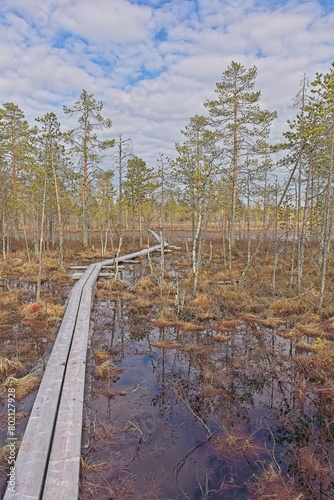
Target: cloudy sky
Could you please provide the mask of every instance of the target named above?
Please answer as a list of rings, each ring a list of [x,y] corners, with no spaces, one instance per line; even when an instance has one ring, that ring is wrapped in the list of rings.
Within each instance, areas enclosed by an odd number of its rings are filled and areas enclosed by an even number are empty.
[[[12,102],[20,106],[32,125],[34,118],[54,110],[65,128],[69,126],[62,112],[62,105],[72,106],[84,88],[104,103],[104,115],[113,119],[112,135],[132,139],[134,151],[153,167],[160,153],[174,157],[174,145],[181,137],[179,132],[195,114],[206,114],[203,101],[214,96],[215,85],[232,60],[249,68],[254,65],[258,68],[257,87],[261,92],[261,104],[263,108],[278,111],[278,118],[275,124],[276,136],[285,128],[286,119],[294,114],[291,104],[304,73],[312,80],[317,72],[329,72],[334,56],[334,0],[37,0],[0,0],[0,93],[1,103]]]

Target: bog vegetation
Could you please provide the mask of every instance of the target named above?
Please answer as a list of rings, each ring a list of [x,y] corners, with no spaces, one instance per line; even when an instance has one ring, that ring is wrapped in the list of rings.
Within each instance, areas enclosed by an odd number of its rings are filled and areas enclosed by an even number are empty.
[[[264,499],[268,487],[272,498],[328,498],[333,490],[332,450],[333,436],[333,315],[334,305],[332,236],[333,214],[334,120],[334,68],[326,74],[318,74],[312,84],[304,77],[295,98],[295,118],[289,122],[280,144],[268,140],[277,113],[260,108],[260,91],[255,90],[257,70],[232,62],[216,85],[215,97],[205,102],[206,116],[192,116],[182,131],[184,142],[176,145],[175,160],[160,155],[155,166],[150,166],[133,152],[130,138],[112,137],[112,121],[103,116],[103,105],[84,89],[74,105],[63,108],[74,126],[72,130],[63,131],[56,115],[51,112],[37,118],[35,127],[28,123],[23,112],[15,103],[4,103],[0,109],[0,227],[2,258],[0,269],[0,320],[7,327],[14,318],[13,312],[25,322],[43,325],[43,336],[48,336],[46,325],[52,328],[62,315],[61,296],[51,298],[44,285],[51,279],[58,284],[66,281],[65,267],[74,258],[115,256],[147,243],[146,227],[154,227],[163,237],[183,239],[181,256],[168,266],[162,254],[159,265],[150,264],[148,275],[129,289],[126,283],[115,279],[97,290],[97,297],[121,295],[131,311],[140,311],[144,319],[152,307],[155,328],[177,328],[182,341],[160,338],[152,345],[157,349],[183,348],[193,356],[205,348],[194,343],[183,346],[185,335],[198,335],[210,325],[212,342],[227,347],[239,326],[246,325],[253,338],[260,338],[259,328],[270,329],[292,343],[296,356],[290,366],[294,379],[289,381],[293,406],[290,436],[303,419],[303,427],[297,442],[292,436],[294,450],[293,471],[299,470],[295,484],[292,473],[283,478],[274,459],[254,486],[254,495]],[[38,384],[39,376],[24,368],[34,366],[31,348],[22,345],[16,334],[0,349],[0,373],[4,387],[14,384],[21,399]],[[102,350],[95,352],[96,376],[99,381],[118,373],[118,367]],[[202,368],[207,398],[215,397],[219,388],[219,374],[213,365]],[[226,434],[216,440],[217,453],[247,445],[239,437]],[[8,285],[13,278],[35,284],[31,303]],[[285,399],[284,377],[278,376],[278,385]],[[270,353],[262,353],[270,370]],[[83,252],[78,253],[78,238]],[[39,341],[34,347],[41,352]]]

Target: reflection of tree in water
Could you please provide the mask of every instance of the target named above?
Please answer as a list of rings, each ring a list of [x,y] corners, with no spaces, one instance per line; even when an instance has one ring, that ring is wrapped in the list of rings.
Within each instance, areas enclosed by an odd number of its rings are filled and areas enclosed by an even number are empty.
[[[327,408],[327,422],[319,416],[321,407],[327,404],[319,389],[318,395],[308,393],[303,395],[300,367],[293,362],[294,346],[291,341],[280,338],[274,330],[257,326],[251,322],[245,323],[242,329],[224,332],[224,340],[213,342],[214,330],[186,332],[174,327],[152,328],[151,321],[134,309],[126,311],[122,300],[118,299],[115,311],[110,310],[108,317],[113,319],[114,326],[109,345],[121,347],[124,356],[134,353],[145,354],[150,363],[150,387],[145,395],[147,398],[126,428],[128,440],[143,460],[143,454],[159,456],[164,467],[170,467],[173,480],[193,466],[195,481],[197,468],[207,473],[208,489],[219,491],[217,498],[234,498],[238,494],[247,499],[246,483],[250,495],[262,491],[261,481],[284,487],[290,488],[287,474],[295,474],[317,499],[321,493],[311,484],[309,468],[312,461],[318,468],[317,475],[328,490],[329,460],[334,455],[329,449],[332,438],[330,432],[330,415]],[[173,464],[164,462],[163,451],[173,447]],[[157,342],[182,343],[178,348],[156,347]],[[201,475],[199,481],[202,486],[206,481]],[[213,493],[206,498],[216,498]],[[140,441],[140,448],[135,448]]]

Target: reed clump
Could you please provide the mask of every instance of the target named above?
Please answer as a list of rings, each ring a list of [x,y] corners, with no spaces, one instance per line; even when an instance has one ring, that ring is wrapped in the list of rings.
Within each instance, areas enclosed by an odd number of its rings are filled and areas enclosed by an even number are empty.
[[[152,346],[153,347],[167,349],[174,349],[179,348],[183,345],[181,343],[169,341],[158,341],[156,342],[151,344]]]
[[[122,373],[123,370],[119,368],[109,359],[96,366],[95,373],[96,377],[99,379],[107,379],[112,378],[116,376],[121,373]]]
[[[23,319],[28,320],[45,320],[50,323],[56,323],[62,319],[65,309],[63,306],[42,301],[36,301],[38,302],[29,303],[24,305],[19,308],[19,311]]]
[[[17,378],[12,376],[8,377],[3,384],[5,388],[15,388],[15,398],[18,402],[24,398],[32,392],[37,389],[40,383],[40,378],[33,375],[28,374],[21,378]]]
[[[8,358],[1,356],[0,359],[0,376],[6,375],[10,372],[22,369],[23,365],[23,363],[17,358],[8,359]]]

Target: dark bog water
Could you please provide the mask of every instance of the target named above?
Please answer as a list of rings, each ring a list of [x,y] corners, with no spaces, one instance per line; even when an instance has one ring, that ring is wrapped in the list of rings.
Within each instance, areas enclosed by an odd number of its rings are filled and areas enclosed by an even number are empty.
[[[240,499],[257,498],[255,483],[269,471],[282,477],[282,491],[291,464],[287,448],[294,438],[293,427],[283,423],[296,404],[291,383],[293,372],[290,363],[294,348],[291,342],[281,338],[270,330],[244,325],[226,334],[224,338],[217,336],[214,330],[207,327],[202,331],[182,331],[176,327],[157,328],[153,325],[151,315],[136,310],[120,299],[96,299],[92,317],[94,325],[88,379],[92,382],[87,392],[84,436],[81,498],[192,499]],[[95,381],[93,355],[97,350],[107,352],[114,365],[104,377]],[[123,371],[116,374],[115,367]]]

